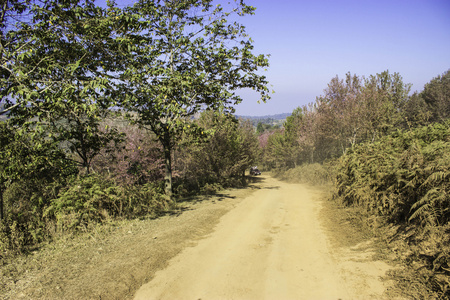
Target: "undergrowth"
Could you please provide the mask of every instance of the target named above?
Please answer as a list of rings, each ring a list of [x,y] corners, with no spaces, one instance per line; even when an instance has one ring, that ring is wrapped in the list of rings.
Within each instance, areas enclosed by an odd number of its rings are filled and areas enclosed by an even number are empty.
[[[41,187],[35,186],[30,186],[30,182],[19,182],[10,187],[5,194],[6,217],[0,224],[0,257],[19,254],[31,250],[41,242],[48,241],[57,236],[79,232],[85,232],[96,225],[116,219],[137,218],[141,216],[155,216],[173,208],[174,202],[164,196],[162,185],[157,182],[140,185],[128,185],[120,184],[112,178],[96,174],[85,176],[76,176]]]
[[[337,166],[336,184],[333,198],[344,205],[365,208],[372,225],[378,228],[395,228],[390,234],[385,234],[383,238],[397,249],[400,259],[407,265],[406,269],[394,271],[394,275],[399,278],[402,291],[409,297],[415,299],[448,299],[450,295],[450,122],[442,124],[436,124],[404,132],[399,131],[376,142],[357,145],[341,158]]]
[[[164,195],[163,181],[158,181],[129,185],[103,174],[91,174],[82,176],[78,175],[44,185],[39,185],[35,182],[24,181],[15,183],[8,188],[4,196],[6,212],[6,217],[0,224],[0,259],[26,253],[38,247],[40,243],[50,241],[57,237],[92,231],[97,225],[125,219],[146,218],[152,218],[171,211],[177,208],[177,198],[195,195],[212,195],[226,188],[237,187],[244,187],[247,183],[245,177],[240,176],[224,178],[220,181],[203,184],[198,186],[194,189],[179,182],[176,187],[177,194],[172,200]]]
[[[296,167],[292,169],[284,170],[278,170],[272,171],[275,177],[279,178],[284,181],[300,183],[305,183],[313,185],[326,185],[332,182],[333,176],[333,169],[330,164],[329,166],[317,163],[312,164],[304,164]]]

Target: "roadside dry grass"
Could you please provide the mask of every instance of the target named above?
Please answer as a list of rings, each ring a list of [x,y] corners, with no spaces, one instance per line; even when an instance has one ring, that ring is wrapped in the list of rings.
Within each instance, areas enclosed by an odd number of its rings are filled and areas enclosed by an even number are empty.
[[[75,236],[63,238],[44,245],[38,250],[26,256],[20,256],[8,261],[4,260],[0,261],[0,298],[5,299],[130,299],[141,285],[151,280],[157,270],[164,268],[170,259],[175,256],[185,247],[195,245],[196,241],[211,232],[221,217],[256,188],[257,184],[245,189],[226,190],[214,196],[196,198],[179,203],[179,209],[159,218],[116,222],[99,226],[88,232]]]

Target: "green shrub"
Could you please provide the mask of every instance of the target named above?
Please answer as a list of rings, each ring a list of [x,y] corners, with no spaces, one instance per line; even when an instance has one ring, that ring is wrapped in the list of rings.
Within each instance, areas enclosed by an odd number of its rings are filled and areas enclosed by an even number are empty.
[[[211,183],[213,184],[206,183],[205,185],[201,187],[200,192],[201,194],[208,195],[212,195],[216,193],[222,189],[222,186],[218,183]]]
[[[318,163],[312,164],[304,164],[295,168],[280,172],[277,176],[284,180],[292,182],[305,183],[313,185],[324,185],[330,183],[332,179],[332,168]]]
[[[346,205],[356,205],[363,206],[377,214],[387,217],[392,222],[415,222],[423,225],[427,223],[431,225],[444,224],[450,220],[450,212],[448,208],[450,204],[450,132],[448,124],[436,124],[406,132],[398,132],[391,136],[384,137],[380,142],[363,144],[356,146],[341,158],[337,169],[335,198],[339,200]]]
[[[51,198],[57,192],[58,186],[62,184],[56,181],[51,183],[44,180],[37,180],[25,179],[27,180],[16,181],[9,185],[4,194],[4,200],[5,218],[1,221],[0,236],[0,251],[4,251],[8,250],[14,253],[21,253],[29,246],[41,242],[49,237],[47,224],[42,217],[43,212],[48,205]]]
[[[151,216],[155,216],[167,211],[173,208],[174,203],[170,199],[164,195],[164,191],[163,182],[156,182],[152,183],[147,183],[143,185],[137,186],[132,186],[128,188],[127,193],[127,202],[124,208],[124,213],[127,217],[144,216],[148,215]]]
[[[450,142],[450,120],[443,124],[435,124],[404,132],[399,132],[383,138],[378,142],[361,144],[356,146],[340,159],[337,170],[334,198],[345,205],[364,207],[371,215],[371,219],[397,225],[399,229],[409,227],[412,233],[408,238],[410,256],[406,260],[417,274],[410,287],[414,284],[424,284],[423,290],[426,291],[426,298],[444,299],[450,297]],[[418,265],[420,266],[420,272],[416,272]],[[399,274],[408,278],[412,276]]]
[[[144,185],[138,185],[124,186],[117,183],[114,179],[96,174],[82,177],[74,177],[68,186],[61,190],[57,197],[52,199],[51,203],[44,213],[45,217],[55,219],[58,230],[64,232],[77,230],[86,228],[93,224],[100,223],[112,218],[136,217],[149,214],[156,214],[167,210],[171,207],[171,203],[163,194],[162,186],[154,183],[148,183]]]
[[[115,216],[120,214],[120,202],[123,195],[123,189],[112,182],[108,180],[103,180],[97,175],[93,175],[82,177],[75,177],[69,182],[67,186],[60,191],[56,198],[52,199],[49,207],[45,210],[44,217],[50,218],[55,218],[58,230],[63,231],[69,231],[87,226],[92,222],[99,222],[103,219],[109,217],[110,215]]]

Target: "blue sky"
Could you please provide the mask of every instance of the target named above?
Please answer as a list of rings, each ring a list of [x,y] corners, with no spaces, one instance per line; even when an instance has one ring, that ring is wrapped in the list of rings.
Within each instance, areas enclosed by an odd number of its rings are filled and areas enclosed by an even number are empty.
[[[270,67],[265,74],[275,92],[267,103],[257,104],[258,95],[250,91],[240,92],[245,101],[236,107],[236,114],[258,116],[290,112],[297,107],[313,102],[317,96],[321,95],[331,79],[337,75],[342,79],[347,72],[361,76],[368,76],[388,70],[392,73],[397,72],[403,77],[404,82],[413,84],[412,91],[421,91],[424,85],[432,79],[450,69],[450,0],[313,0],[309,1],[295,0],[246,0],[247,4],[257,7],[255,15],[238,18],[239,22],[245,25],[249,34],[255,42],[255,53],[270,54]],[[117,0],[119,4],[135,2],[131,0]]]
[[[421,91],[424,85],[432,79],[450,69],[450,1],[446,0],[393,0],[389,1],[379,0],[318,1],[270,0],[247,0],[248,4],[257,7],[255,15],[239,19],[255,42],[255,51],[265,54],[271,54],[269,70],[265,74],[269,80],[275,93],[267,104],[257,104],[257,95],[244,92],[244,102],[237,107],[237,115],[264,115],[291,112],[295,108],[314,101],[317,96],[321,95],[331,79],[337,75],[342,79],[348,71],[354,74],[367,76],[388,70],[392,73],[397,72],[402,76],[405,83],[412,83],[412,91]]]

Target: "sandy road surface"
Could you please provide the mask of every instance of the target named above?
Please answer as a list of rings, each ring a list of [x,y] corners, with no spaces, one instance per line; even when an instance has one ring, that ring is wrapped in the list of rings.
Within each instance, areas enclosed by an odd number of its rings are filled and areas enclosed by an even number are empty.
[[[269,177],[264,177],[264,182],[259,190],[243,200],[232,210],[223,216],[213,233],[201,240],[194,246],[186,249],[173,259],[165,269],[158,271],[153,279],[138,290],[134,299],[321,299],[382,299],[382,294],[385,288],[379,278],[389,267],[385,264],[368,258],[367,247],[348,249],[333,249],[318,215],[322,205],[314,191],[302,185],[281,182]]]

